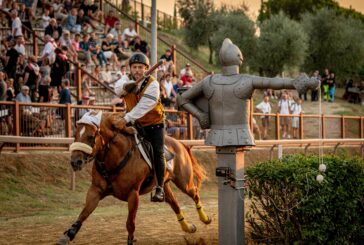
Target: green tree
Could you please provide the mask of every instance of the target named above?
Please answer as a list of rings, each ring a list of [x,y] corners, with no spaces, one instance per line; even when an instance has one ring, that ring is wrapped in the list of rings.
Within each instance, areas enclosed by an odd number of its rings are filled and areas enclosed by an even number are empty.
[[[222,43],[225,38],[230,38],[234,44],[236,44],[241,50],[244,56],[244,67],[250,66],[252,58],[255,54],[256,46],[256,38],[255,34],[256,30],[254,22],[247,16],[243,10],[235,10],[231,12],[227,12],[224,8],[218,13],[216,13],[214,17],[215,21],[213,22],[217,23],[216,27],[213,33],[212,39],[211,39],[213,48],[216,52],[216,56],[218,56]]]
[[[214,10],[214,5],[212,0],[178,0],[177,3],[181,17],[185,20],[185,41],[191,48],[198,49],[199,46],[204,45],[208,45],[210,52],[209,63],[212,64],[212,60],[213,50],[210,38],[214,29],[215,24],[213,20]]]
[[[307,36],[302,26],[297,22],[288,18],[288,17],[281,12],[277,15],[274,15],[270,18],[260,23],[260,36],[258,40],[258,46],[254,61],[254,66],[262,75],[273,76],[281,74],[284,69],[288,68],[299,67],[304,63],[308,46]]]
[[[346,19],[343,15],[339,15],[333,10],[323,9],[313,14],[307,14],[303,16],[303,25],[309,36],[309,43],[308,56],[305,62],[304,66],[306,70],[312,70],[328,68],[336,73],[340,77],[357,73],[364,63],[364,24],[361,22],[350,17]]]

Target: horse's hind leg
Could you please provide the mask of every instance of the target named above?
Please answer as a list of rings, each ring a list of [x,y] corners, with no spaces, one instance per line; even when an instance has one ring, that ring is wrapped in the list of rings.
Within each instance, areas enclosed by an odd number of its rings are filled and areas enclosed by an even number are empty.
[[[178,222],[179,222],[183,231],[190,233],[194,233],[196,230],[196,226],[193,224],[189,224],[185,221],[184,216],[173,193],[171,189],[170,185],[168,182],[164,184],[165,199],[166,201],[171,207],[176,214]]]
[[[210,224],[212,220],[211,219],[205,212],[202,205],[200,198],[199,191],[199,187],[196,187],[192,179],[189,180],[189,183],[186,183],[186,181],[181,181],[177,179],[173,181],[179,189],[183,192],[189,196],[194,200],[199,217],[202,222],[206,224]]]
[[[83,222],[84,222],[95,209],[100,201],[101,197],[99,189],[93,186],[91,186],[88,191],[86,198],[86,203],[77,220],[59,239],[56,244],[59,245],[64,245],[69,243],[69,241],[72,241],[81,227]]]

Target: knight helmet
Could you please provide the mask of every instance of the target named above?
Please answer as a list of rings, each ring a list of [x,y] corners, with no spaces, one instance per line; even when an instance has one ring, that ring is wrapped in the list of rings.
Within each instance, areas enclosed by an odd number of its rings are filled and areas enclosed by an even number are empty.
[[[239,67],[242,63],[243,59],[243,57],[242,53],[238,47],[234,44],[232,42],[229,38],[225,38],[225,40],[224,40],[221,48],[219,54],[220,63],[222,64],[223,68],[223,74],[226,75],[238,74],[239,72]]]

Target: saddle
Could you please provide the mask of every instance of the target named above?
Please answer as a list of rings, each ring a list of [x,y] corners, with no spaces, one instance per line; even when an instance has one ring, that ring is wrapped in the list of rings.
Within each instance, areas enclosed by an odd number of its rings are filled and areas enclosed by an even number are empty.
[[[152,170],[153,168],[153,162],[154,156],[152,144],[145,139],[143,138],[144,132],[143,134],[143,129],[140,127],[136,126],[135,128],[137,133],[134,135],[138,148],[142,155],[144,159],[147,163]],[[172,170],[173,170],[173,165],[172,161],[174,157],[174,154],[170,151],[168,149],[166,145],[164,145],[164,151],[165,159],[167,163],[167,169]]]

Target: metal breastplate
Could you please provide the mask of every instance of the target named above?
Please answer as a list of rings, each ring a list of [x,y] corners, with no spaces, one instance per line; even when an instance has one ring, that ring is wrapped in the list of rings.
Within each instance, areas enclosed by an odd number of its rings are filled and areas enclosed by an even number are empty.
[[[211,129],[205,142],[207,145],[222,146],[251,146],[255,145],[249,124],[250,106],[250,100],[253,90],[251,81],[242,75],[227,76],[215,75],[204,87],[204,93],[209,101],[209,113],[211,125]]]

